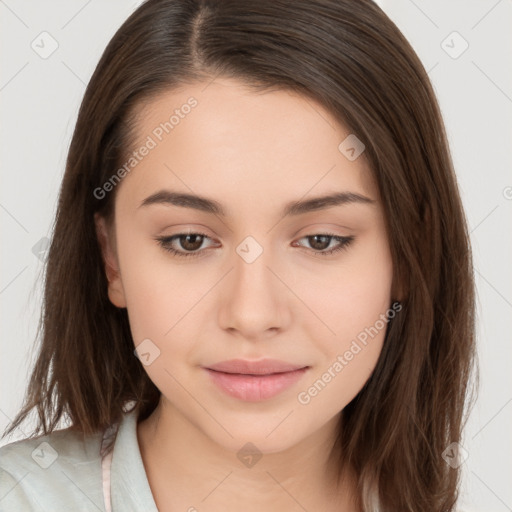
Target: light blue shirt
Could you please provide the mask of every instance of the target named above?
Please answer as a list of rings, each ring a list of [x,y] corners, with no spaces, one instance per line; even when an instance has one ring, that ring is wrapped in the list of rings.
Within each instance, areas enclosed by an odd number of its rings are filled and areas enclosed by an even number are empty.
[[[69,429],[62,429],[45,436],[17,441],[0,447],[0,512],[158,512],[151,491],[140,452],[137,436],[137,425],[138,409],[124,413],[121,423],[106,431],[91,435],[83,442],[80,434]],[[104,458],[101,451],[103,438],[117,431],[113,449]],[[376,502],[372,511],[378,512],[379,508]],[[186,512],[197,511],[192,505]]]
[[[80,434],[69,429],[62,429],[45,436],[13,442],[0,448],[0,512],[26,512],[30,511],[63,512],[96,511],[107,512],[110,504],[112,512],[158,512],[146,475],[138,443],[136,430],[138,411],[134,410],[125,413],[117,431],[114,448],[102,463],[101,449],[104,432],[88,436],[84,443]]]

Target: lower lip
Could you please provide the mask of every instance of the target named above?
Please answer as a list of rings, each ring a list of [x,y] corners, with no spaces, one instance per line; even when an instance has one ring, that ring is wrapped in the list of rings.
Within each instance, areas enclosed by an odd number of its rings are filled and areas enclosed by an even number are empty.
[[[262,401],[274,397],[296,383],[306,371],[307,367],[294,371],[258,376],[238,374],[232,374],[206,369],[215,384],[223,391],[230,396],[246,401]]]

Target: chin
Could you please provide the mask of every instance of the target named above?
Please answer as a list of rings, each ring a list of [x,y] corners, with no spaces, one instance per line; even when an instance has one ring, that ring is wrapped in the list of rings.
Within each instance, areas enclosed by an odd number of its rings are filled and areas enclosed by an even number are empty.
[[[308,436],[309,432],[300,433],[291,419],[292,413],[288,418],[286,413],[277,418],[273,415],[263,419],[264,413],[259,412],[257,419],[253,417],[249,418],[245,421],[240,418],[231,420],[227,419],[221,423],[226,429],[220,427],[216,428],[211,423],[207,429],[202,429],[204,434],[216,443],[226,449],[236,453],[250,442],[261,454],[268,454],[282,452],[292,447]],[[289,411],[294,410],[290,407]]]

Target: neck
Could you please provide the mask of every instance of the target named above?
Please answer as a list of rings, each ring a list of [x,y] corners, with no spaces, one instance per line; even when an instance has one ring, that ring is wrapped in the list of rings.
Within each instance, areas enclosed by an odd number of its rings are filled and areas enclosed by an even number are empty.
[[[162,512],[177,510],[230,510],[239,505],[246,512],[265,510],[269,512],[287,510],[319,510],[356,511],[353,500],[354,478],[346,472],[338,478],[339,454],[332,452],[340,416],[336,416],[313,435],[297,444],[282,451],[261,454],[260,458],[227,449],[214,442],[169,403],[161,400],[154,412],[138,424],[137,432],[142,458],[157,507]]]

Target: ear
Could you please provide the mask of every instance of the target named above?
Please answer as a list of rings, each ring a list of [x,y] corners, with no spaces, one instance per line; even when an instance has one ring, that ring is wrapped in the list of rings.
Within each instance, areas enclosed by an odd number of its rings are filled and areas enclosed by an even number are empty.
[[[111,303],[120,308],[126,307],[126,300],[118,263],[117,253],[113,236],[108,227],[105,218],[98,213],[95,213],[95,219],[96,233],[101,250],[105,267],[106,276],[108,281],[108,295]]]

